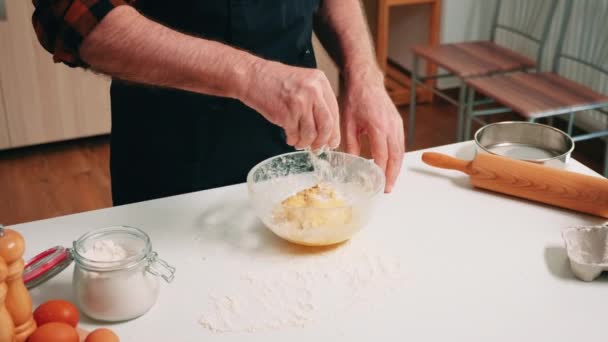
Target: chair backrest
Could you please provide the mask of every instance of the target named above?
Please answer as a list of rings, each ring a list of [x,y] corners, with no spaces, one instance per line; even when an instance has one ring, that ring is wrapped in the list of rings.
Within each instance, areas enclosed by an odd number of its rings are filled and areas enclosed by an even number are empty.
[[[542,62],[546,43],[548,38],[552,21],[554,18],[558,3],[558,0],[496,0],[496,5],[492,23],[491,36],[491,41],[496,41],[499,32],[504,31],[524,39],[536,45],[537,56],[536,59],[539,64]]]
[[[566,16],[565,21],[560,31],[553,63],[553,71],[559,74],[564,65],[564,61],[567,60],[594,70],[594,72],[599,72],[608,75],[608,1],[588,0],[565,0],[564,12]]]
[[[608,0],[563,0],[565,21],[559,31],[553,59],[552,71],[561,76],[582,84],[600,93],[608,94],[608,20]],[[606,108],[595,109],[596,113],[587,110],[582,117],[586,118],[587,125],[591,131],[599,127],[608,127],[608,119],[600,113],[608,114]]]

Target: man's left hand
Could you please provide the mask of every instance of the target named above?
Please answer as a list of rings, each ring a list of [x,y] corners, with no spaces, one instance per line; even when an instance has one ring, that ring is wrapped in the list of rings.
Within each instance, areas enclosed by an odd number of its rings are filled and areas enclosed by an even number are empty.
[[[364,74],[347,80],[341,96],[341,112],[343,119],[341,125],[344,147],[347,153],[360,155],[361,151],[360,144],[361,135],[367,134],[370,142],[370,150],[375,163],[382,168],[386,176],[386,183],[385,192],[391,192],[398,176],[401,168],[405,150],[405,142],[403,122],[401,116],[384,87],[382,74],[370,72],[366,75]]]

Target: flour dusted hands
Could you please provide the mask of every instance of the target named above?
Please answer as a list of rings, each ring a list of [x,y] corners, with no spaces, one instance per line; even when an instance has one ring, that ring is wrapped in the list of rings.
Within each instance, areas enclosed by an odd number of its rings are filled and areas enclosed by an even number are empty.
[[[283,128],[287,136],[287,143],[298,148],[310,147],[316,149],[326,146],[334,148],[340,144],[340,124],[338,104],[335,95],[325,74],[321,70],[289,66],[276,62],[263,60],[254,64],[250,69],[245,88],[241,92],[240,100],[263,115],[269,121]]]
[[[371,154],[377,165],[384,170],[386,177],[386,185],[385,192],[391,192],[400,171],[405,150],[405,145],[403,121],[398,111],[385,89],[383,83],[383,78],[377,71],[361,72],[355,77],[347,78],[345,84],[344,93],[341,97],[342,121],[342,131],[346,153],[360,155],[360,135],[367,134],[369,138]]]

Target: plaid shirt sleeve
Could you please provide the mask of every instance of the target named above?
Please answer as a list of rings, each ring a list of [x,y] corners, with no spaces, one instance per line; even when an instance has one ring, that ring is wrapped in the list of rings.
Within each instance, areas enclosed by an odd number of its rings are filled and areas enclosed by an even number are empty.
[[[32,0],[35,8],[32,18],[34,28],[41,45],[52,54],[55,62],[62,62],[72,67],[87,67],[87,64],[79,57],[79,48],[85,38],[108,13],[117,6],[131,4],[134,0]]]

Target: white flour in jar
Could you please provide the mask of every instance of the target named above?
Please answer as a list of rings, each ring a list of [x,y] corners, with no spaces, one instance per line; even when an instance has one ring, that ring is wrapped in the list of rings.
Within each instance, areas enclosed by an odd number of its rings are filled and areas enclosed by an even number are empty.
[[[125,259],[130,256],[134,255],[136,253],[128,253],[121,245],[117,244],[112,240],[99,240],[94,242],[92,247],[85,250],[80,254],[86,258],[93,261],[100,262],[112,262],[121,261]]]
[[[74,282],[77,300],[81,308],[86,315],[92,318],[104,321],[120,321],[135,318],[145,313],[157,300],[159,289],[159,282],[157,277],[147,272],[147,261],[129,268],[110,271],[91,271],[77,265],[74,272]],[[140,247],[119,244],[112,240],[98,240],[81,252],[82,256],[96,263],[97,267],[109,266],[114,268],[121,261],[140,253]]]

